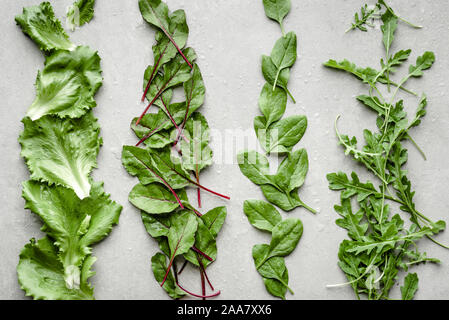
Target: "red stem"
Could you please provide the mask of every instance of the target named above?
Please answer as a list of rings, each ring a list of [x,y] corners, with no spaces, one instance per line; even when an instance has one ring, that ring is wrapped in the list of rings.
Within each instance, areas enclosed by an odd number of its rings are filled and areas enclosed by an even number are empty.
[[[208,277],[204,266],[201,261],[201,259],[198,260],[198,261],[200,265],[200,268],[202,268],[203,272],[208,283],[212,291],[214,291],[214,288],[211,283]]]
[[[197,190],[198,206],[200,209],[202,205],[201,204],[201,190],[198,186]],[[198,166],[197,164],[197,169],[195,173],[196,175],[197,182],[199,185],[199,177],[198,170]]]
[[[219,291],[210,295],[207,295],[207,296],[195,294],[187,290],[180,285],[178,281],[177,283],[176,283],[179,288],[185,292],[195,297],[202,298],[210,298],[218,296],[221,292]]]
[[[216,192],[209,189],[199,184],[187,177],[186,177],[178,172],[178,171],[169,165],[162,159],[160,157],[160,159],[166,166],[170,168],[170,170],[174,172],[189,182],[200,188],[213,194],[228,200],[230,200],[230,197]]]
[[[152,136],[155,132],[156,131],[168,121],[165,122],[154,129],[149,133],[139,140],[139,142],[134,146],[138,146]]]
[[[151,75],[147,84],[143,95],[141,99],[142,102],[144,102],[146,95],[150,87],[150,86],[155,74],[155,71],[158,67],[161,60],[165,53],[168,46],[167,45],[164,49],[164,50],[160,55],[154,67],[153,68]]]
[[[204,257],[208,260],[210,261],[214,261],[213,259],[203,252],[194,246],[192,246],[192,250],[196,252]]]
[[[175,259],[175,254],[173,254],[170,260],[166,273],[160,286],[162,287],[164,284],[166,280],[171,269],[171,267],[173,263],[174,257]]]
[[[139,160],[140,164],[141,163],[151,172],[159,179],[163,182],[163,183],[172,193],[176,199],[182,210],[184,207],[178,196],[172,187],[160,176],[153,170],[149,167],[143,162]]]
[[[201,285],[202,291],[202,295],[204,296],[206,295],[206,293],[205,278],[203,270],[200,268]],[[203,300],[206,300],[206,298],[204,297]]]
[[[172,37],[163,25],[162,21],[159,18],[154,10],[150,4],[151,11],[152,10],[154,15],[159,22],[159,24],[161,28],[165,34],[169,39],[186,62],[192,70],[193,66],[191,64],[184,55]]]
[[[189,261],[185,260],[181,268],[177,274],[180,275],[186,266],[188,262]]]

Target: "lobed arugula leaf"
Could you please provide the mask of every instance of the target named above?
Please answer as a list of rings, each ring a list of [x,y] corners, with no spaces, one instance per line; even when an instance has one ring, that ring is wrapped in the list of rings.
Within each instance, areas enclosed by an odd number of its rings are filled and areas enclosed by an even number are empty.
[[[409,273],[405,278],[403,287],[401,287],[402,300],[412,300],[418,288],[418,281],[419,283],[418,277],[416,273]]]

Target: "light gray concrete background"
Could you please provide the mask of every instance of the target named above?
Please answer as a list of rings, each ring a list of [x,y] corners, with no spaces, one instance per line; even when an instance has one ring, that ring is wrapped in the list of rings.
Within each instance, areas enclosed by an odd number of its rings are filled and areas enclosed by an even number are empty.
[[[296,105],[289,102],[286,115],[306,114],[310,123],[307,132],[298,146],[307,148],[310,160],[310,170],[305,184],[300,191],[302,199],[321,211],[315,216],[300,208],[283,215],[302,218],[305,230],[298,247],[286,260],[290,276],[290,285],[296,294],[287,299],[354,299],[354,294],[349,287],[326,289],[325,285],[347,281],[337,265],[337,249],[347,232],[334,224],[337,214],[332,210],[340,194],[328,190],[325,176],[328,172],[357,170],[362,178],[374,178],[348,158],[337,144],[333,128],[334,119],[341,113],[340,128],[342,132],[361,137],[362,128],[374,128],[375,116],[360,106],[353,97],[366,92],[366,88],[349,75],[325,69],[321,64],[330,58],[347,58],[362,66],[377,67],[383,52],[380,29],[343,34],[364,1],[348,0],[292,0],[292,11],[285,21],[285,29],[297,32],[299,42],[299,58],[291,73],[290,89],[297,100]],[[150,258],[157,250],[157,245],[146,233],[137,210],[127,202],[127,195],[137,181],[129,176],[121,166],[120,157],[122,145],[135,143],[136,139],[129,128],[130,120],[145,107],[140,103],[143,70],[153,62],[151,47],[154,41],[154,31],[142,20],[136,0],[97,0],[95,16],[90,24],[69,34],[74,43],[88,45],[98,50],[102,60],[104,84],[96,97],[99,106],[94,111],[101,125],[104,142],[93,178],[105,181],[106,191],[124,207],[119,224],[106,240],[94,247],[96,277],[92,277],[97,299],[164,299],[169,298],[155,281],[150,268]],[[171,10],[185,9],[190,29],[188,44],[196,50],[207,88],[207,100],[202,110],[212,128],[219,131],[252,128],[254,116],[258,115],[257,101],[264,81],[260,69],[260,55],[269,54],[280,33],[279,27],[265,17],[261,0],[166,0]],[[21,120],[35,96],[34,83],[37,71],[43,67],[44,57],[31,40],[24,36],[13,20],[24,6],[39,4],[39,0],[3,0],[0,5],[0,80],[1,114],[0,195],[2,206],[0,214],[0,299],[25,299],[17,282],[16,269],[19,252],[31,237],[41,237],[41,222],[26,209],[21,194],[21,182],[29,178],[29,174],[21,156],[17,139],[22,129]],[[391,0],[391,5],[403,16],[426,27],[421,30],[415,30],[403,24],[399,25],[393,50],[413,48],[411,62],[426,50],[433,50],[438,60],[422,79],[409,81],[408,87],[420,92],[426,92],[429,98],[428,114],[420,127],[413,131],[413,136],[429,157],[426,162],[411,145],[408,167],[416,194],[416,202],[421,211],[435,219],[446,219],[448,215],[447,197],[449,186],[448,148],[449,134],[448,88],[449,44],[448,1]],[[232,200],[227,202],[203,193],[204,209],[227,204],[229,217],[218,239],[219,257],[208,271],[214,285],[222,292],[218,299],[271,299],[253,265],[251,249],[254,244],[268,242],[269,236],[251,227],[242,211],[243,200],[251,198],[263,199],[260,189],[244,177],[236,164],[216,163],[202,174],[202,183],[231,196]],[[449,251],[424,240],[419,245],[429,256],[441,259],[441,265],[424,265],[413,268],[420,276],[418,299],[449,299]],[[186,287],[199,292],[199,275],[188,270],[181,278]],[[51,1],[59,18],[64,19],[69,0]],[[408,98],[407,111],[414,113],[417,101]],[[438,237],[442,242],[449,243],[449,232]],[[399,297],[399,285],[392,290],[392,297]],[[225,150],[231,154],[234,159],[236,150]]]

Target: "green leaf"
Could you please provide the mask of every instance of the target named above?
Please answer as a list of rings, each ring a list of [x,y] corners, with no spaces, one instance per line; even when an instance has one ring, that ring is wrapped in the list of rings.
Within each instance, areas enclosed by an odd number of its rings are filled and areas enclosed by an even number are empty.
[[[153,274],[155,278],[158,283],[162,283],[163,280],[166,273],[167,268],[166,261],[166,256],[161,253],[157,253],[151,258],[151,263]],[[172,271],[170,271],[164,284],[163,288],[171,298],[176,299],[182,298],[185,294],[176,284]]]
[[[193,73],[190,79],[184,82],[183,86],[186,98],[186,114],[187,112],[186,118],[190,117],[191,114],[201,107],[204,102],[205,98],[205,87],[204,83],[200,69],[196,63],[193,68]],[[192,61],[192,59],[189,60]]]
[[[122,153],[122,163],[130,175],[138,177],[140,182],[145,185],[156,182],[160,183],[166,186],[168,185],[174,189],[181,189],[188,185],[188,181],[184,177],[179,175],[171,169],[173,167],[183,172],[179,164],[177,165],[173,164],[170,158],[170,150],[166,149],[162,151],[154,151],[133,146],[124,146]],[[165,162],[161,161],[162,158]]]
[[[284,300],[285,300],[285,296],[287,289],[287,287],[277,280],[273,279],[265,278],[263,278],[264,283],[266,288],[269,293],[276,297],[278,297]],[[288,271],[286,268],[285,271],[282,277],[283,278],[283,282],[287,283],[288,281]]]
[[[64,269],[64,278],[68,288],[79,288],[80,284],[81,267],[85,259],[91,252],[91,245],[98,242],[108,235],[112,229],[113,225],[117,224],[122,207],[109,199],[109,195],[105,194],[102,183],[93,183],[89,198],[80,200],[72,190],[57,186],[51,187],[45,184],[33,181],[28,181],[23,184],[23,197],[26,201],[25,207],[38,215],[45,224],[43,230],[52,238],[59,249],[59,256]]]
[[[85,46],[80,46],[72,51],[57,51],[46,58],[45,67],[38,75],[36,81],[36,98],[26,114],[34,121],[45,115],[57,115],[62,118],[66,117],[77,118],[83,115],[90,109],[97,106],[93,97],[102,83],[100,64],[100,58],[96,52]]]
[[[198,217],[197,219],[198,225],[197,230],[195,235],[195,239],[194,246],[199,250],[209,256],[213,261],[209,261],[208,259],[203,259],[201,255],[197,254],[192,248],[184,254],[184,258],[193,264],[199,267],[198,258],[202,261],[202,266],[206,267],[217,259],[217,250],[216,241],[214,236],[202,219]]]
[[[418,57],[416,61],[416,65],[411,65],[409,68],[409,72],[410,76],[415,77],[421,77],[423,74],[422,70],[423,71],[428,69],[432,66],[435,61],[435,56],[433,52],[427,51],[423,54],[424,55]]]
[[[141,211],[141,217],[145,227],[146,231],[154,238],[165,236],[166,237],[168,233],[171,223],[170,216],[166,216],[161,214],[149,214],[145,211]]]
[[[169,243],[171,262],[177,256],[188,252],[195,242],[195,235],[197,231],[198,226],[198,222],[196,216],[189,211],[182,211],[176,218],[172,220],[172,224],[170,227],[169,232],[167,237]]]
[[[401,290],[402,300],[413,300],[413,298],[415,294],[418,289],[418,284],[419,280],[417,274],[415,273],[408,273],[404,280],[404,286],[401,287]]]
[[[179,204],[177,200],[173,194],[165,187],[158,183],[153,183],[145,185],[139,183],[132,189],[129,195],[129,200],[133,205],[142,210],[151,214],[158,214],[171,212],[178,208]],[[177,191],[177,192],[181,200],[188,200],[184,190]]]
[[[378,191],[377,191],[373,184],[369,181],[365,184],[361,183],[356,173],[354,172],[351,173],[352,181],[348,178],[346,174],[342,172],[332,173],[327,175],[327,179],[329,183],[329,187],[331,190],[342,191],[341,195],[342,199],[348,199],[357,194],[357,201],[361,202],[362,201],[371,195],[373,195],[376,197],[380,197],[383,195]]]
[[[185,138],[181,141],[182,165],[185,170],[192,170],[198,175],[201,170],[212,164],[212,149],[208,146],[210,138],[209,135],[209,127],[207,121],[204,116],[197,112],[192,115],[186,123],[183,133]]]
[[[350,199],[342,199],[341,206],[334,206],[335,211],[343,218],[341,219],[337,219],[336,224],[341,227],[348,230],[348,234],[352,239],[357,240],[364,241],[366,233],[368,229],[368,223],[363,223],[364,212],[361,210],[353,214]]]
[[[288,286],[288,278],[287,281],[284,280],[286,271],[285,260],[281,257],[273,257],[266,261],[257,269],[259,273],[263,278],[268,279],[273,279],[278,281],[293,293],[291,289]],[[252,255],[256,266],[260,264],[260,263],[268,253],[270,249],[270,246],[265,244],[261,244],[253,246]]]
[[[91,267],[95,260],[93,256],[88,256],[84,261],[81,270],[81,282],[79,288],[67,289],[64,277],[64,269],[58,257],[58,249],[47,236],[36,242],[32,238],[31,242],[24,247],[20,254],[20,258],[17,270],[18,280],[21,287],[25,292],[26,296],[30,296],[37,300],[93,300],[93,289],[87,281],[95,273],[91,271]]]
[[[177,55],[178,51],[169,38],[168,38],[163,31],[158,30],[155,35],[156,43],[153,47],[153,52],[156,70],[155,69],[154,74],[165,64],[171,60]],[[184,48],[186,44],[188,36],[189,30],[186,22],[186,18],[184,10],[175,10],[169,18],[169,26],[168,31],[176,44],[177,44],[179,48]],[[148,84],[145,82],[145,86]]]
[[[276,78],[277,73],[277,69],[272,60],[270,56],[262,55],[262,72],[265,79],[272,87],[275,85]],[[280,72],[277,80],[276,85],[277,86],[285,90],[291,97],[294,102],[296,101],[294,99],[291,95],[288,89],[288,83],[290,76],[290,68],[285,68]]]
[[[245,151],[237,154],[237,159],[241,172],[250,180],[254,183],[258,185],[268,184],[272,183],[268,176],[269,172],[269,163],[267,158],[262,154],[258,153],[255,151]]]
[[[257,270],[269,259],[275,257],[283,257],[289,255],[296,247],[302,235],[303,229],[302,222],[298,219],[293,218],[289,218],[280,222],[273,228],[272,233],[272,238],[270,244],[269,249],[262,260],[261,258],[256,266]]]
[[[31,173],[31,180],[44,181],[50,184],[60,185],[73,189],[79,198],[82,199],[89,196],[91,186],[88,177],[91,171],[96,165],[96,158],[102,141],[99,137],[99,126],[91,111],[84,116],[78,119],[70,119],[60,120],[50,116],[43,117],[33,122],[28,118],[23,118],[24,130],[20,136],[19,141],[22,146],[21,156],[25,158],[28,167]]]
[[[157,97],[169,89],[179,86],[189,81],[192,77],[191,68],[180,55],[176,55],[176,57],[163,66],[163,72],[157,74],[151,84],[146,96],[149,101],[153,101]],[[196,54],[192,48],[185,48],[183,53],[189,61],[193,62],[196,58]],[[149,79],[152,72],[152,67],[148,67],[145,73],[144,80],[146,84]],[[198,67],[194,67],[195,70]]]
[[[267,184],[260,187],[266,199],[271,203],[277,206],[285,211],[290,211],[298,207],[303,205],[299,198],[297,194],[297,190],[294,190],[290,193],[286,193],[277,189],[280,188],[273,185],[269,185]]]
[[[289,32],[278,40],[277,41],[271,53],[271,59],[277,70],[273,88],[277,85],[277,80],[282,70],[286,68],[290,68],[295,63],[297,56],[297,40],[295,32]]]
[[[50,51],[55,49],[70,50],[75,49],[75,45],[70,41],[68,36],[62,27],[60,21],[56,19],[51,4],[48,2],[42,2],[40,5],[27,7],[23,9],[23,14],[15,16],[15,20],[20,27],[21,27],[23,32],[29,36],[39,47],[42,51]]]
[[[226,207],[216,207],[205,214],[201,216],[201,218],[213,236],[216,238],[224,223],[225,219],[227,215],[227,211]]]
[[[274,122],[278,121],[283,115],[285,111],[287,102],[287,95],[285,91],[277,87],[273,90],[271,85],[268,83],[266,83],[263,88],[259,100],[259,106],[261,111],[264,115],[266,119],[266,126],[267,128]]]
[[[73,5],[68,8],[67,13],[67,24],[72,31],[77,27],[83,26],[86,23],[90,22],[94,15],[94,10],[95,0],[78,0],[73,3]]]
[[[382,16],[381,18],[383,22],[383,24],[381,28],[383,35],[383,43],[387,53],[388,57],[391,45],[394,39],[394,34],[397,27],[398,19],[398,18],[389,11],[387,10]]]
[[[289,193],[298,188],[302,186],[305,180],[308,170],[308,160],[307,151],[304,149],[300,149],[288,154],[288,155],[281,163],[275,176],[274,175],[274,180],[279,187],[287,193]]]
[[[283,20],[285,17],[289,12],[291,8],[291,5],[290,0],[263,0],[264,9],[267,16],[269,18],[278,22],[281,26],[282,27]]]
[[[293,146],[294,146],[300,141],[304,134],[307,128],[307,117],[299,115],[295,115],[283,119],[275,123],[268,129],[269,145],[267,152],[270,153],[282,153],[289,152]]]
[[[278,211],[273,206],[268,203],[264,201],[256,200],[246,200],[244,203],[243,210],[249,221],[255,228],[272,232],[273,228],[280,222],[281,222],[282,218]]]
[[[168,31],[169,25],[169,10],[167,5],[163,1],[159,0],[139,0],[139,5],[140,11],[144,19],[149,23],[155,27],[160,29],[164,28]]]

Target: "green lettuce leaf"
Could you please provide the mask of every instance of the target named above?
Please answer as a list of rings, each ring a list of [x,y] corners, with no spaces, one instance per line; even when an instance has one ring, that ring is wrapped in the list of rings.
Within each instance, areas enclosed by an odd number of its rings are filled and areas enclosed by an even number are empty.
[[[77,118],[85,114],[86,111],[96,106],[96,103],[93,97],[98,90],[102,83],[100,64],[100,58],[97,53],[86,46],[79,46],[73,51],[58,51],[47,58],[44,69],[38,73],[36,81],[36,98],[26,114],[34,121],[45,115],[52,114],[57,115],[62,118],[66,117]]]
[[[95,0],[79,0],[75,2],[74,1],[73,5],[68,8],[67,15],[67,24],[72,31],[77,27],[79,27],[87,23],[92,19],[94,14],[94,10]]]
[[[70,41],[68,36],[62,27],[60,21],[55,16],[51,4],[48,2],[43,2],[37,6],[31,6],[23,9],[23,14],[15,16],[15,20],[25,34],[29,36],[39,47],[42,51],[50,51],[56,49],[71,50],[75,50],[75,45]]]
[[[22,119],[25,128],[18,140],[22,146],[22,150],[21,154],[25,159],[28,167],[31,173],[31,179],[37,181],[44,181],[50,184],[60,185],[73,189],[78,197],[82,199],[89,196],[91,187],[88,177],[91,171],[96,165],[96,158],[102,141],[99,137],[100,127],[91,112],[81,118],[77,119],[56,120],[53,116],[46,116],[34,122],[27,118]]]
[[[62,264],[67,289],[80,288],[83,262],[91,253],[91,245],[98,242],[110,233],[113,225],[117,224],[122,207],[109,199],[109,195],[105,194],[103,188],[103,183],[97,182],[93,183],[90,197],[80,200],[72,190],[58,186],[51,187],[46,184],[33,181],[28,181],[23,184],[23,197],[26,202],[25,208],[37,214],[45,224],[43,229],[51,238],[55,240],[55,244],[59,249],[58,257]]]
[[[36,242],[32,239],[30,243],[26,245],[20,254],[20,258],[17,270],[19,283],[21,287],[25,292],[26,296],[30,296],[37,300],[93,300],[93,289],[87,281],[87,279],[96,273],[90,270],[92,265],[95,261],[95,257],[89,256],[85,259],[81,269],[80,284],[79,289],[67,289],[64,277],[64,269],[58,257],[58,249],[48,237],[45,237]]]

